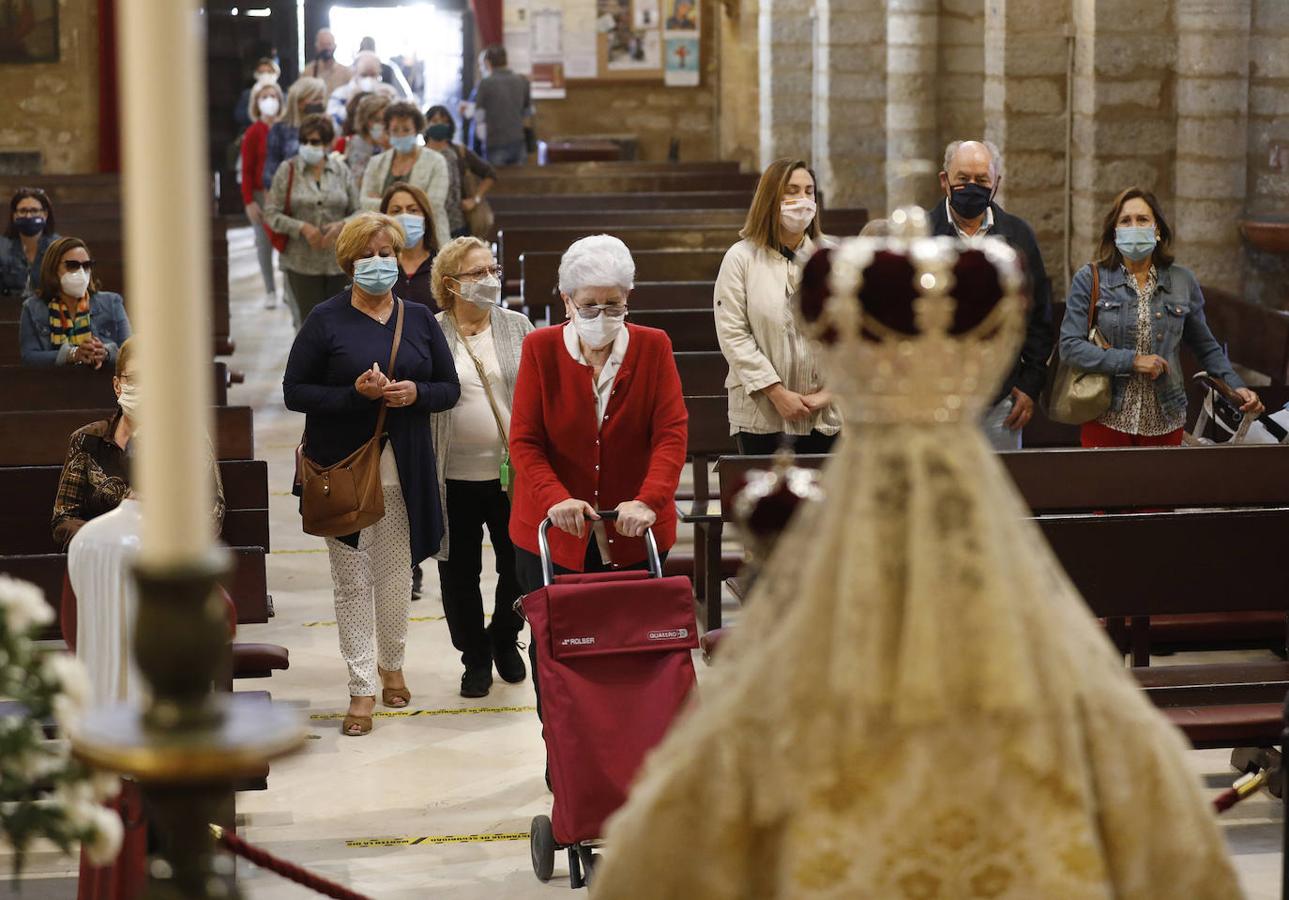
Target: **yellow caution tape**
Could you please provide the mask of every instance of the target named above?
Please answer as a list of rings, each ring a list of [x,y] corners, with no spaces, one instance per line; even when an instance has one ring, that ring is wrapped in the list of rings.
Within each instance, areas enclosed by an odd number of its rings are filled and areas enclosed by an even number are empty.
[[[319,554],[327,552],[325,548],[318,548],[316,549],[279,549],[271,551],[271,555],[291,555],[314,554]]]
[[[408,623],[418,623],[434,621],[442,621],[446,619],[446,616],[438,615],[433,616],[417,616],[408,618]],[[336,620],[322,620],[302,623],[302,627],[333,627],[337,625]],[[485,619],[491,618],[490,614],[485,616]]]
[[[350,848],[393,847],[438,844],[513,841],[529,840],[530,836],[529,832],[517,832],[513,833],[494,833],[439,835],[393,838],[370,838],[345,841],[345,847]]]
[[[536,706],[504,706],[502,707],[489,707],[398,710],[378,710],[373,712],[373,716],[378,718],[444,716],[474,714],[511,713],[532,712],[536,710]],[[335,713],[316,713],[309,716],[310,720],[336,720],[344,718],[345,712]]]

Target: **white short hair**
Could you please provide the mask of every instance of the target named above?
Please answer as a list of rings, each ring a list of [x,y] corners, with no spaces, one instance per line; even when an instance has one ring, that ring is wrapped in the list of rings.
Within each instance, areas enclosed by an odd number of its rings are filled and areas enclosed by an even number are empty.
[[[571,297],[579,289],[599,287],[619,287],[628,292],[634,287],[635,263],[625,243],[618,238],[605,234],[599,234],[580,239],[574,242],[563,255],[558,271],[559,291]]]
[[[988,140],[974,140],[974,142],[982,144],[988,151],[991,157],[991,168],[996,181],[1003,173],[1003,156],[996,144]],[[946,146],[944,158],[943,171],[947,173],[953,158],[963,143],[968,141],[956,140],[951,142]]]

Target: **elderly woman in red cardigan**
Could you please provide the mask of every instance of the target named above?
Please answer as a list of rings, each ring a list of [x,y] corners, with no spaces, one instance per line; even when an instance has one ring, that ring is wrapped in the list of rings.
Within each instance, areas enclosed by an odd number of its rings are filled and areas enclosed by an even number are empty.
[[[525,339],[515,388],[510,433],[511,459],[515,472],[510,530],[521,589],[531,592],[542,585],[537,533],[544,518],[553,520],[548,542],[557,573],[643,568],[647,562],[643,533],[652,526],[660,551],[666,552],[675,542],[676,520],[674,497],[686,456],[687,415],[670,340],[664,331],[626,323],[628,297],[634,283],[635,265],[624,242],[605,234],[577,240],[564,254],[559,269],[559,286],[568,322],[536,330]],[[596,512],[616,509],[617,521],[606,524]]]

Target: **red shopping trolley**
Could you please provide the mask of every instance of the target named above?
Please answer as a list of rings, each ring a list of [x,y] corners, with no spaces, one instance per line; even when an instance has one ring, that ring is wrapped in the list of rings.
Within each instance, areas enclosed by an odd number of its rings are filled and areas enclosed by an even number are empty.
[[[624,803],[630,785],[645,755],[661,740],[696,683],[691,653],[698,645],[691,584],[687,576],[664,577],[653,531],[646,532],[649,570],[555,576],[546,536],[549,518],[541,524],[538,537],[545,586],[519,599],[515,606],[531,625],[553,802],[552,815],[534,817],[529,833],[534,874],[542,881],[551,879],[556,849],[568,850],[571,888],[582,887],[592,871],[605,820]],[[601,511],[600,517],[609,521],[617,514]]]

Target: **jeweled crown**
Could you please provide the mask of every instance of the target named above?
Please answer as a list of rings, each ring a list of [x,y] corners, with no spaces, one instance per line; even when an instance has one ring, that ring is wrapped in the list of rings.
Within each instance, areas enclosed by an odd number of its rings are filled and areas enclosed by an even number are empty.
[[[1002,239],[985,236],[962,239],[929,236],[926,212],[913,206],[896,210],[889,218],[890,238],[848,238],[835,247],[818,250],[805,265],[797,309],[802,331],[822,343],[829,370],[828,382],[848,422],[949,422],[978,419],[1013,366],[1024,334],[1026,303],[1023,272],[1016,252]]]

